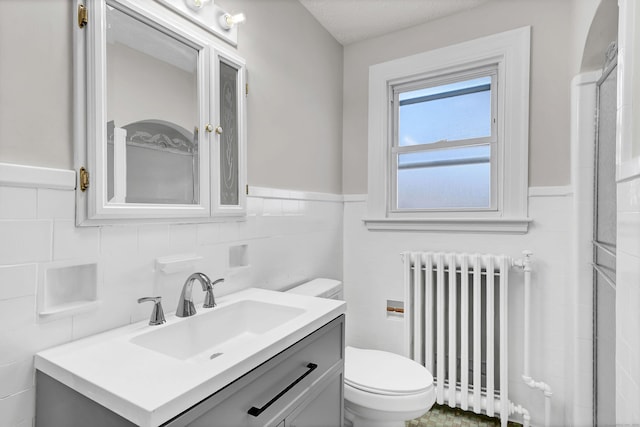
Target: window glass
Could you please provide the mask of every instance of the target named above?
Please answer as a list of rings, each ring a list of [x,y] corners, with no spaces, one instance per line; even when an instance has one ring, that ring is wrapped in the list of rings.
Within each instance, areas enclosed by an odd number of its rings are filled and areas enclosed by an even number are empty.
[[[239,202],[239,184],[238,180],[239,174],[238,168],[239,164],[238,153],[238,109],[237,90],[238,70],[235,68],[221,61],[220,64],[220,110],[221,124],[223,132],[220,139],[220,175],[221,179],[220,190],[220,205],[237,205]]]
[[[399,94],[398,129],[398,146],[404,146],[433,143],[440,141],[452,141],[486,137],[491,135],[491,76],[487,76],[454,83],[404,92]]]
[[[397,209],[486,209],[491,207],[491,166],[490,159],[491,149],[490,144],[486,145],[406,153],[397,155]]]

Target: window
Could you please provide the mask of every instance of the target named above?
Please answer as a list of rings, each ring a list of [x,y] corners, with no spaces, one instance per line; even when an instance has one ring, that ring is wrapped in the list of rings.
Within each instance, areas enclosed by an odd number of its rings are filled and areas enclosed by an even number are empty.
[[[372,66],[370,70],[369,116],[369,215],[365,222],[370,229],[405,229],[526,232],[528,226],[527,211],[529,31],[527,27],[453,46]]]
[[[495,66],[486,70],[449,76],[445,79],[430,79],[393,86],[393,119],[392,176],[395,181],[391,193],[393,211],[414,210],[496,210],[495,154],[496,150],[495,84],[496,74]]]

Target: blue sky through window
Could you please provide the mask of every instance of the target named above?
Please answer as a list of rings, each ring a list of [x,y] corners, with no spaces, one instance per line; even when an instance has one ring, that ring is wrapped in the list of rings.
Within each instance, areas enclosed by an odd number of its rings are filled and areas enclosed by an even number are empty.
[[[407,92],[400,94],[398,141],[399,146],[407,146],[432,143],[445,140],[451,141],[486,137],[491,135],[491,89],[451,96],[447,95],[466,89],[491,86],[491,76],[479,78]],[[418,100],[427,98],[424,102],[406,103],[412,100]]]

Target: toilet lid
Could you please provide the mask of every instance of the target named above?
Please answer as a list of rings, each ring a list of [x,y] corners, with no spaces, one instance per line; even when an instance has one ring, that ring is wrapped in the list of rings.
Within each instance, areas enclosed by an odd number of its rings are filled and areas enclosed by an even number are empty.
[[[345,383],[355,388],[377,394],[394,395],[402,395],[418,393],[426,390],[432,386],[433,378],[431,374],[425,367],[410,359],[399,355],[383,351],[356,348],[347,346],[345,354]]]

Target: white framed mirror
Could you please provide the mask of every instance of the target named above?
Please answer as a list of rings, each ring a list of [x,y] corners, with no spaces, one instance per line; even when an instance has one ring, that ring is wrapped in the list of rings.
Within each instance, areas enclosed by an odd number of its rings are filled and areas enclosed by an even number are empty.
[[[152,0],[78,0],[77,6],[88,11],[88,21],[74,30],[75,60],[75,163],[79,173],[79,184],[83,184],[88,172],[88,186],[80,185],[77,194],[77,225],[96,225],[122,221],[137,222],[210,220],[215,217],[239,216],[245,214],[246,154],[245,64],[242,58],[218,45],[214,37],[160,2]],[[227,132],[221,132],[223,120],[227,120]],[[227,102],[221,98],[225,89]]]

